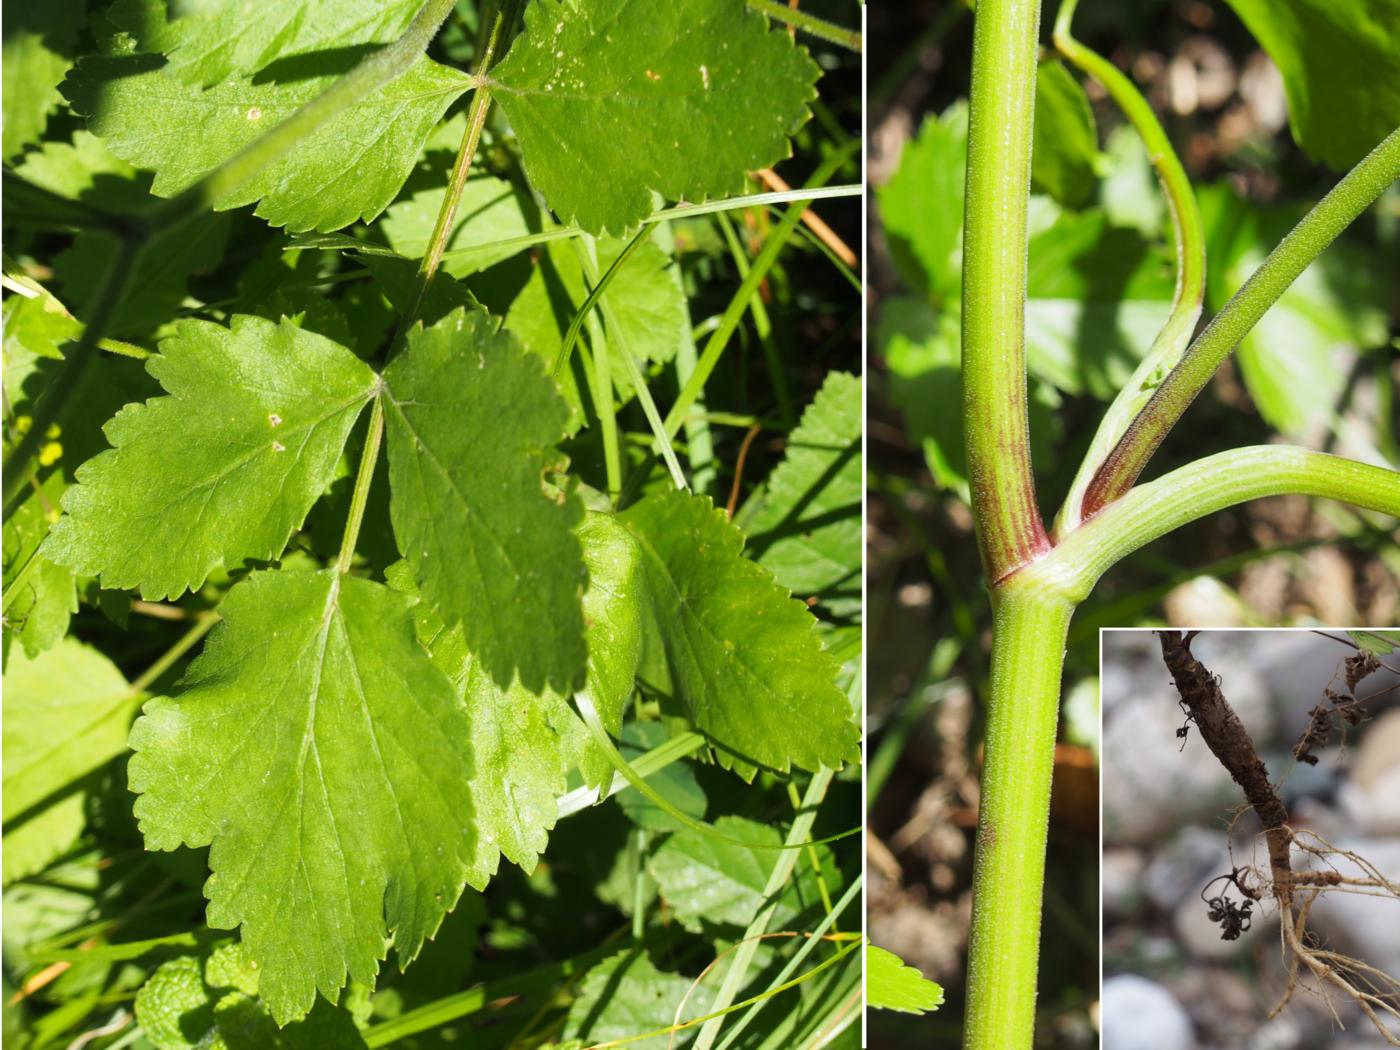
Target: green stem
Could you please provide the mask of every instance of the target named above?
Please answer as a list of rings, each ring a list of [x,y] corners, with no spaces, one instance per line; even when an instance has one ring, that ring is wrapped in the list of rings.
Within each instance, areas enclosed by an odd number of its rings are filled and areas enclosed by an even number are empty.
[[[690,413],[685,422],[685,443],[692,487],[696,493],[712,493],[716,477],[716,465],[713,440],[710,427],[712,420],[704,415],[706,407],[702,393],[693,406],[698,411]],[[685,281],[681,266],[673,265],[668,268],[668,274],[685,305],[686,324],[673,362],[678,385],[683,387],[693,372],[698,359],[694,336],[691,329],[688,297],[685,292]],[[656,227],[655,240],[668,256],[675,255],[674,229],[669,222]]]
[[[610,350],[615,347],[622,362],[671,476],[674,485],[681,490],[687,490],[688,486],[675,452],[652,397],[646,380],[628,343],[623,326],[607,294],[598,294],[596,300],[606,326]],[[600,281],[596,253],[596,241],[591,237],[586,237],[576,243],[584,274],[590,285]]]
[[[1158,446],[1225,359],[1267,311],[1324,249],[1400,176],[1400,128],[1396,129],[1350,172],[1286,236],[1190,346],[1179,364],[1167,375],[1104,462],[1085,492],[1083,507],[1086,518],[1124,494],[1132,487]]]
[[[337,572],[343,575],[349,572],[353,559],[381,446],[385,423],[382,391],[374,397],[364,445],[358,467],[349,511],[336,566]]]
[[[584,357],[603,444],[607,490],[610,498],[616,500],[624,487],[624,463],[616,416],[616,401],[611,373],[611,360],[607,337],[601,322],[594,312],[589,311],[585,319],[589,332],[591,355]]]
[[[984,567],[989,580],[996,581],[1049,548],[1038,506],[1030,459],[1024,331],[1028,249],[1027,224],[1040,3],[1036,0],[980,0],[974,20],[963,263],[962,332],[963,424],[973,510]]]
[[[703,735],[693,732],[685,732],[670,739],[635,759],[630,764],[633,771],[644,778],[702,748],[706,742]],[[557,800],[557,818],[562,819],[582,811],[610,797],[631,786],[625,775],[615,771],[610,784],[604,791],[591,788],[576,788]]]
[[[807,934],[804,942],[770,982],[770,988],[784,985],[821,941],[844,911],[863,889],[863,877],[857,876],[816,927]],[[746,1011],[729,1029],[716,1050],[727,1050],[737,1042],[738,1038],[771,998],[763,998],[751,1004]]]
[[[1107,410],[1081,463],[1055,524],[1056,536],[1063,536],[1082,520],[1083,495],[1106,458],[1146,404],[1154,388],[1180,362],[1193,333],[1204,303],[1206,268],[1206,244],[1202,220],[1190,180],[1151,107],[1131,81],[1116,66],[1073,38],[1069,29],[1078,0],[1063,0],[1057,15],[1053,39],[1060,52],[1079,69],[1103,85],[1142,140],[1167,203],[1176,255],[1176,287],[1169,316],[1149,351]]]
[[[478,63],[478,81],[467,116],[467,127],[456,158],[447,191],[425,253],[419,264],[417,290],[406,317],[412,319],[419,315],[442,259],[457,213],[460,201],[488,114],[492,98],[490,85],[485,75],[493,65],[515,19],[521,0],[502,0],[498,7]]]
[[[772,324],[763,301],[762,293],[749,298],[749,308],[773,386],[784,429],[791,430],[796,426],[787,379],[782,368],[781,359],[772,336]],[[724,213],[720,213],[717,218],[741,281],[746,278],[750,269],[748,255],[731,219]]]
[[[484,78],[514,20],[519,0],[503,0],[498,10],[479,64],[477,88],[469,111],[467,125],[429,242],[417,271],[414,291],[408,308],[400,318],[386,354],[386,363],[402,345],[409,331],[418,318],[441,262],[490,105],[490,94]],[[337,572],[344,576],[351,568],[373,478],[377,464],[385,427],[384,392],[382,388],[375,395],[337,563]],[[430,0],[419,18],[438,1]],[[433,34],[442,20],[440,16],[433,24]],[[422,48],[433,36],[430,32]]]
[[[739,324],[751,296],[755,294],[800,221],[802,214],[815,197],[807,196],[794,199],[779,225],[771,231],[746,277],[726,308],[719,325],[711,335],[695,368],[665,418],[666,435],[674,437],[684,422],[691,407],[703,389]],[[858,140],[850,146],[834,152],[824,160],[808,181],[808,187],[818,187],[839,168],[859,145]]]
[[[643,226],[747,208],[790,203],[799,200],[814,201],[862,196],[863,190],[861,184],[843,184],[829,187],[803,188],[746,195],[697,204],[679,204],[660,210],[640,221]],[[559,226],[539,232],[450,250],[443,253],[443,261],[459,261],[487,253],[515,252],[539,245],[580,236],[587,232],[576,226]],[[310,249],[351,251],[394,258],[404,257],[386,246],[363,241],[342,233],[304,233],[293,236],[285,245],[286,250]]]
[[[789,848],[779,853],[762,893],[763,905],[745,930],[710,1008],[711,1013],[727,1010],[734,1001],[743,985],[760,943],[758,939],[766,931],[776,912],[782,891],[791,875],[799,855],[796,849]],[[808,839],[819,808],[834,775],[833,770],[823,769],[813,775],[803,799],[802,808],[789,830],[784,845],[791,847]],[[705,1023],[693,1044],[694,1050],[711,1050],[723,1024],[723,1017],[715,1017]]]
[[[750,9],[803,31],[821,39],[859,53],[862,49],[862,38],[859,30],[852,30],[801,11],[777,0],[747,0],[747,5]]]
[[[587,971],[617,949],[617,936],[613,933],[597,947],[563,962],[537,966],[526,973],[485,983],[405,1012],[397,1017],[372,1026],[364,1032],[365,1045],[370,1048],[386,1047],[414,1035],[490,1009],[497,1001],[546,995],[560,983]]]
[[[1036,984],[1050,794],[1065,642],[1074,603],[1018,572],[993,589],[994,622],[985,747],[976,851],[964,1050],[1030,1050],[1034,1033]]]
[[[1300,447],[1269,445],[1234,449],[1199,460],[1134,489],[1080,526],[1046,557],[1027,570],[1046,585],[1079,601],[1088,594],[1099,577],[1118,561],[1148,543],[1188,523],[1236,504],[1268,496],[1297,494],[1334,499],[1400,519],[1400,473]]]
[[[572,318],[553,365],[552,375],[557,381],[567,366],[584,323],[615,276],[624,264],[646,239],[646,230],[642,229],[635,234],[600,279],[590,277],[590,289],[583,303]],[[582,238],[591,239],[589,235],[583,233]]]

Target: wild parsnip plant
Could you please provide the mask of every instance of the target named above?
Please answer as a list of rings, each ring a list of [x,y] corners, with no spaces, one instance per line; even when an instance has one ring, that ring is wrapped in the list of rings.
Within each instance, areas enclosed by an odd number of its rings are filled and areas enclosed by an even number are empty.
[[[849,1037],[859,1013],[857,717],[861,481],[857,290],[839,237],[801,224],[812,202],[858,197],[858,34],[776,3],[704,0],[659,4],[548,0],[237,3],[122,0],[90,12],[77,2],[5,10],[5,1044],[151,1046],[615,1045],[789,1046]],[[788,190],[771,171],[797,143],[804,188]],[[823,99],[812,47],[848,93]]]
[[[1074,0],[1060,4],[1048,50],[1041,44],[1040,5],[1032,0],[979,0],[975,12],[969,105],[928,122],[920,146],[880,196],[895,259],[934,305],[915,308],[931,343],[952,351],[913,380],[906,413],[926,415],[917,429],[936,480],[968,493],[994,618],[963,1044],[969,1048],[1028,1048],[1033,1034],[1050,790],[1066,640],[1071,618],[1105,572],[1145,544],[1216,511],[1259,497],[1293,493],[1344,501],[1374,514],[1379,528],[1391,531],[1400,512],[1400,473],[1290,444],[1268,444],[1216,452],[1140,484],[1151,457],[1225,359],[1327,246],[1400,176],[1400,98],[1368,77],[1364,86],[1337,69],[1338,54],[1362,55],[1379,73],[1400,61],[1400,38],[1380,3],[1233,4],[1284,73],[1295,137],[1311,155],[1352,169],[1268,255],[1238,291],[1198,330],[1208,290],[1202,208],[1168,137],[1130,79],[1073,37]],[[1145,148],[1163,192],[1175,263],[1175,284],[1162,296],[1150,268],[1120,267],[1094,287],[1088,245],[1105,224],[1102,214],[1074,212],[1095,190],[1097,145],[1090,107],[1072,69],[1098,82]],[[1032,441],[1055,423],[1055,399],[1028,396],[1028,317],[1032,318],[1038,396],[1049,386],[1101,395],[1108,404],[1052,522],[1043,519],[1031,463]],[[951,388],[961,390],[962,430],[935,416],[934,396]],[[1253,367],[1284,369],[1258,344],[1250,346]],[[1078,338],[1090,344],[1084,359],[1063,353]],[[962,192],[962,230],[948,196]],[[1148,317],[1156,337],[1136,340]],[[888,330],[901,332],[900,320],[887,313]],[[960,186],[964,133],[967,183]],[[1360,26],[1389,26],[1369,36]]]

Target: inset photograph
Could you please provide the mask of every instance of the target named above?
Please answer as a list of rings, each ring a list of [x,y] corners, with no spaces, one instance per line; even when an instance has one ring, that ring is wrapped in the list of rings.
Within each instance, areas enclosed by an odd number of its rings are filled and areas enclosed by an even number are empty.
[[[1363,1050],[1400,1043],[1400,630],[1303,630],[1103,631],[1104,988],[1101,1009],[1104,1050],[1182,1050],[1268,1047],[1292,1050]]]

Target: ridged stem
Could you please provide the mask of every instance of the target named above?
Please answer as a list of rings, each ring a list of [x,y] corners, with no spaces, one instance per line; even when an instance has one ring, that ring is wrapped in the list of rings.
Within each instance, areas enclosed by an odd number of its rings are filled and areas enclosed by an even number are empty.
[[[1028,211],[1039,19],[1039,0],[981,0],[976,9],[973,44],[963,261],[962,340],[963,420],[973,511],[986,574],[993,583],[1043,552],[1049,546],[1037,504],[1030,454],[1024,333],[1028,258]]]

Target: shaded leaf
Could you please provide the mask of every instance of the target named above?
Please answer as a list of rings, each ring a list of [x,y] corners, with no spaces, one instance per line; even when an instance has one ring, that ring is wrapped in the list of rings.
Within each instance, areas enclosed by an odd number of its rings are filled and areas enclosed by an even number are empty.
[[[702,1016],[713,999],[713,989],[707,985],[696,986],[693,978],[657,969],[643,949],[633,949],[615,954],[592,968],[584,978],[570,1007],[563,1033],[566,1039],[578,1039],[588,1046],[662,1030],[691,1017]],[[660,1050],[690,1044],[699,1028],[695,1027],[626,1044],[645,1050]]]
[[[1400,0],[1227,0],[1283,74],[1293,136],[1307,153],[1341,171],[1351,167],[1400,124]]]
[[[1094,165],[1098,154],[1096,126],[1089,101],[1077,79],[1057,59],[1039,63],[1037,68],[1032,159],[1032,185],[1035,190],[1046,193],[1065,206],[1077,207],[1085,203],[1093,193],[1097,180]]]
[[[581,681],[586,656],[580,601],[586,578],[574,526],[582,519],[582,505],[571,491],[546,491],[546,475],[563,469],[564,459],[552,446],[563,436],[567,409],[537,357],[527,354],[484,310],[456,311],[431,328],[413,330],[403,351],[384,372],[394,533],[425,598],[449,625],[461,624],[468,648],[498,683],[506,686],[516,674],[527,689],[570,690]]]
[[[606,292],[626,346],[643,361],[666,362],[672,360],[690,328],[690,319],[685,295],[668,270],[672,260],[655,244],[648,242],[639,246],[613,277]],[[528,280],[511,304],[505,324],[528,351],[538,354],[551,372],[567,330],[589,293],[573,243],[552,243],[542,252]],[[624,403],[634,395],[617,340],[608,339],[612,380],[619,402]],[[574,372],[566,371],[561,375],[561,391],[571,406],[570,432],[583,424],[584,409]],[[605,273],[625,247],[624,242],[605,238],[597,244],[599,273]]]
[[[1264,419],[1288,436],[1315,443],[1327,432],[1338,433],[1344,423],[1339,413],[1355,351],[1385,345],[1388,333],[1384,291],[1373,261],[1359,245],[1342,241],[1318,257],[1269,309],[1236,349],[1236,357],[1247,389]],[[1209,306],[1218,311],[1301,216],[1300,208],[1282,207],[1258,209],[1236,198],[1223,183],[1199,192],[1212,263],[1207,291]],[[1349,438],[1360,444],[1356,454],[1376,456],[1369,436],[1355,427]]]
[[[751,554],[759,564],[770,570],[778,583],[799,595],[815,595],[838,616],[859,613],[862,542],[861,516],[864,481],[861,445],[863,415],[860,380],[845,372],[830,372],[796,429],[789,435],[784,459],[772,473],[760,508],[746,524]]]
[[[64,82],[64,95],[117,156],[156,173],[151,192],[162,197],[175,196],[328,88],[382,37],[394,18],[353,18],[320,42],[321,50],[293,56],[279,51],[297,38],[294,33],[273,39],[281,61],[272,64],[270,51],[257,55],[262,70],[240,69],[206,89],[183,78],[178,63],[165,62],[161,52],[178,54],[211,30],[202,19],[165,21],[164,0],[140,0],[117,13],[113,21],[125,32],[114,39],[113,53],[83,59]],[[338,115],[213,205],[219,211],[259,202],[256,213],[272,224],[294,230],[331,230],[376,217],[396,196],[414,165],[423,142],[451,103],[471,86],[469,76],[422,57],[399,76]],[[191,68],[203,73],[202,60]]]
[[[82,779],[125,750],[127,731],[139,701],[118,668],[97,650],[74,639],[64,639],[33,659],[19,653],[10,655],[3,680],[3,766],[4,880],[8,882],[39,870],[76,840],[84,825]]]
[[[3,143],[0,147],[0,155],[7,162],[42,137],[49,116],[61,102],[58,87],[70,65],[74,47],[82,23],[84,6],[81,0],[57,0],[41,3],[6,0],[3,11],[4,29],[3,47],[0,51],[0,67],[3,71]]]
[[[487,268],[517,253],[520,248],[492,249],[478,252],[471,249],[528,235],[534,230],[527,215],[537,211],[523,192],[510,182],[484,173],[477,173],[465,181],[453,227],[446,238],[442,270],[458,279]],[[441,186],[418,191],[390,206],[378,224],[394,251],[408,258],[421,258],[428,246],[447,187]]]
[[[697,819],[703,819],[707,808],[707,796],[697,780],[692,766],[682,761],[668,765],[647,777],[648,784],[667,801],[687,815]],[[615,796],[618,804],[631,822],[640,828],[658,831],[684,831],[683,825],[629,785]],[[619,750],[630,763],[650,750],[664,744],[671,736],[663,722],[633,722],[622,729]]]
[[[663,897],[687,929],[700,930],[703,924],[723,924],[745,928],[767,902],[765,890],[780,855],[775,849],[753,849],[688,828],[669,837],[658,848],[647,865]],[[795,869],[795,878],[785,886],[769,927],[779,929],[788,927],[806,907],[817,902],[817,895],[802,882],[816,877],[806,863]],[[778,828],[741,817],[724,815],[716,820],[713,827],[726,837],[767,847],[779,846],[783,840]],[[829,888],[839,883],[827,846],[812,846]]]
[[[939,117],[926,119],[917,137],[905,146],[897,170],[877,192],[880,215],[899,274],[909,287],[931,294],[935,301],[959,295],[968,116],[965,102],[953,105]]]

